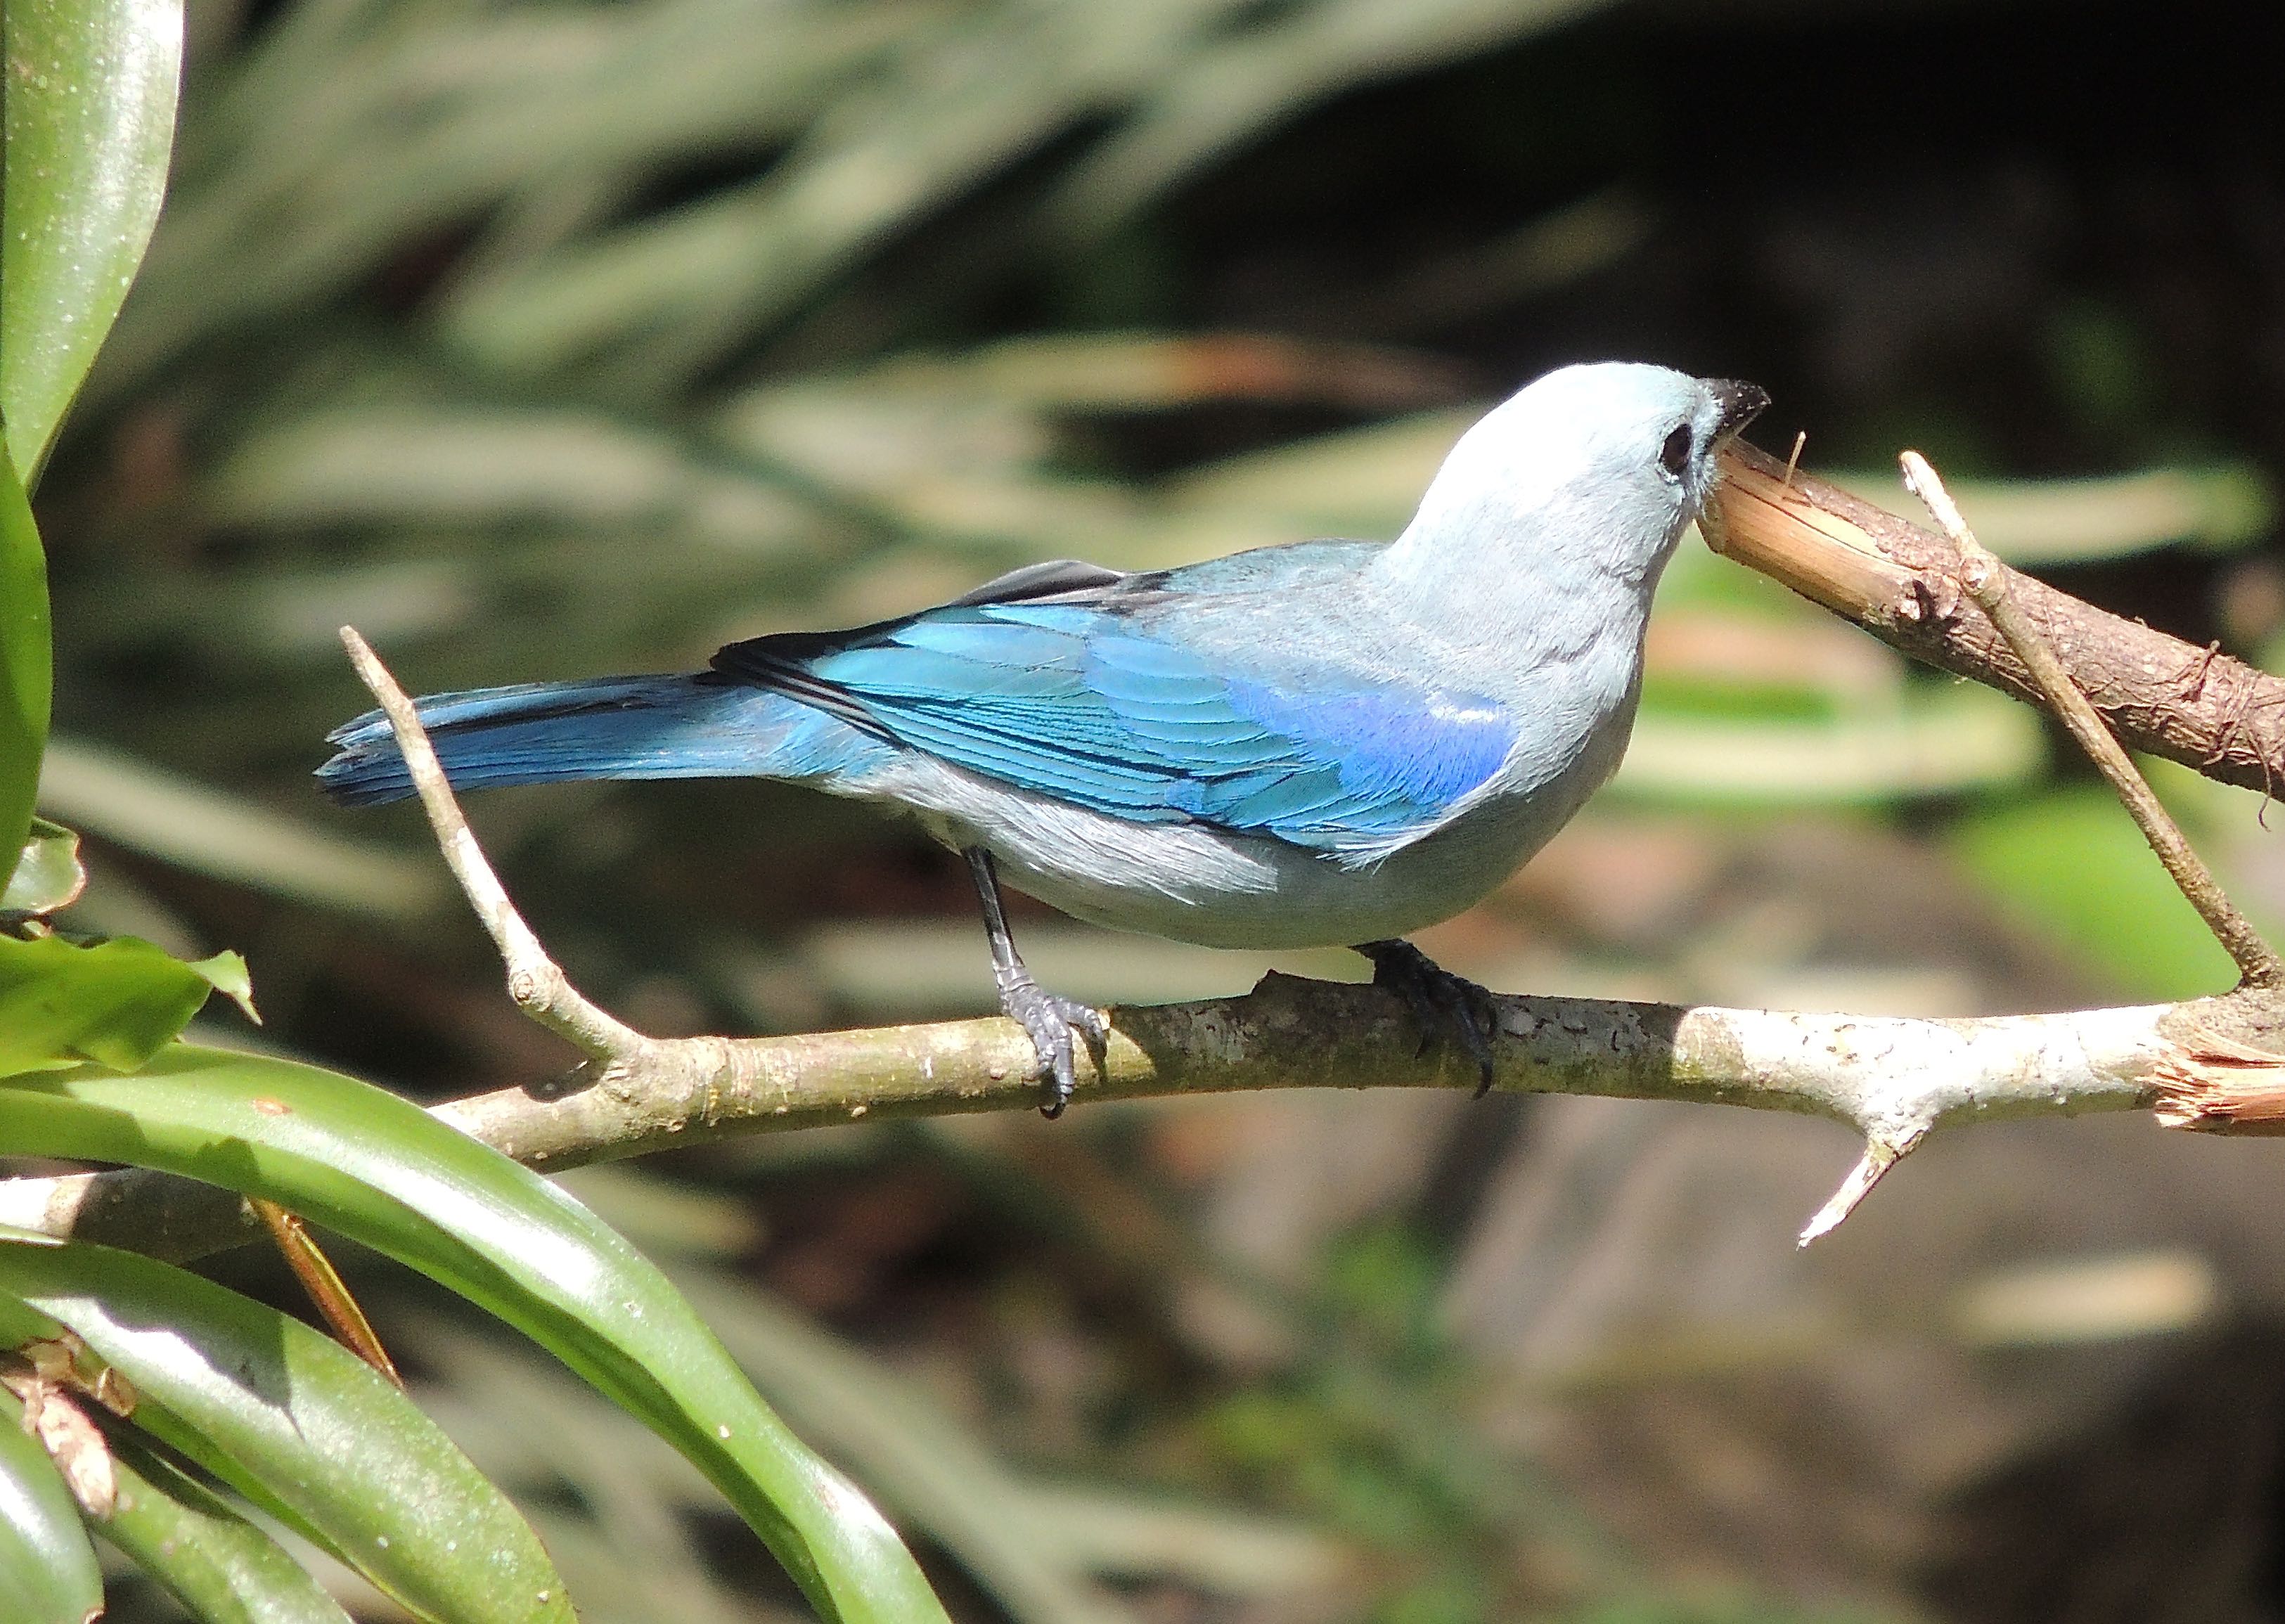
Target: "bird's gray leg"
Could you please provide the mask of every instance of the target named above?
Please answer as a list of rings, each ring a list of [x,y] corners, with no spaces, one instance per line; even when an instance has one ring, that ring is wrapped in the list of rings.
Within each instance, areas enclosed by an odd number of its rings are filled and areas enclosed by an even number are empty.
[[[1072,1030],[1082,1032],[1099,1059],[1109,1029],[1099,1011],[1085,1004],[1045,992],[1034,980],[1017,954],[1006,920],[994,864],[989,852],[979,846],[962,850],[978,893],[990,944],[993,972],[1004,1013],[1024,1026],[1033,1045],[1038,1063],[1037,1074],[1045,1087],[1040,1110],[1050,1120],[1062,1114],[1076,1087]]]
[[[1495,1078],[1491,1040],[1497,1029],[1496,1009],[1490,993],[1479,985],[1443,969],[1407,941],[1390,939],[1357,944],[1354,949],[1374,964],[1374,985],[1393,990],[1405,1000],[1422,1034],[1422,1051],[1440,1037],[1456,1040],[1462,1051],[1477,1063],[1480,1079],[1475,1097],[1480,1098],[1490,1090]]]

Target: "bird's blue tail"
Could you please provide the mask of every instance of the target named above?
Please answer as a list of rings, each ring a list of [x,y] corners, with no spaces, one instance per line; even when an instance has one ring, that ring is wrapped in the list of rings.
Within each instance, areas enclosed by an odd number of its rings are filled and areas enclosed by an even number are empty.
[[[756,776],[819,777],[853,768],[876,745],[841,722],[778,695],[703,676],[640,676],[515,686],[431,696],[418,701],[419,714],[452,785],[462,790],[574,780]],[[338,751],[315,774],[324,790],[339,804],[358,807],[405,798],[412,793],[409,773],[381,713],[373,710],[345,725],[327,737]]]

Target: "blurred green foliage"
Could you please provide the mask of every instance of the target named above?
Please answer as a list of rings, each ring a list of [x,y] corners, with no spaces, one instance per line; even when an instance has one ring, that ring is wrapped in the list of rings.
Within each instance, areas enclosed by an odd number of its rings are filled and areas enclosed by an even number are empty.
[[[2234,972],[2226,954],[2155,860],[2147,844],[2106,787],[2085,784],[1991,808],[1961,820],[1951,835],[1956,850],[1986,887],[2125,996],[2155,1002],[2207,995],[2230,985]]]

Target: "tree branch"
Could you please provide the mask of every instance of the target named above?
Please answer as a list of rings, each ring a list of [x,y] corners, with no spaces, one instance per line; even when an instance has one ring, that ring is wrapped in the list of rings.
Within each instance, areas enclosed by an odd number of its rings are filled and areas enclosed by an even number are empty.
[[[2005,567],[1976,539],[1936,472],[1918,451],[1906,451],[1900,457],[1906,484],[1921,499],[1959,552],[1961,583],[2032,677],[2045,700],[2113,787],[2125,809],[2179,888],[2235,962],[2245,983],[2271,987],[2285,980],[2285,964],[2226,894],[2123,748],[2017,602]]]
[[[1825,1115],[1863,1134],[1866,1154],[1802,1238],[1838,1224],[1888,1168],[1936,1128],[1990,1119],[2150,1108],[2169,1125],[2227,1132],[2285,1133],[2285,991],[2250,982],[2227,996],[2179,1004],[1940,1022],[1518,996],[1499,997],[1494,1085],[1507,1090],[1719,1103]],[[591,1057],[557,1087],[483,1094],[434,1108],[442,1119],[527,1164],[554,1170],[727,1137],[868,1118],[1031,1108],[1038,1100],[1031,1042],[1012,1021],[993,1019],[761,1039],[655,1040],[624,1025],[578,994],[515,912],[459,813],[408,701],[353,632],[351,654],[389,715],[447,860],[501,949],[516,1002]],[[1705,528],[1712,543],[1918,657],[2030,699],[2046,691],[1960,583],[1961,553],[1951,545],[1744,447],[1733,447]],[[1478,1073],[1437,1049],[1424,1055],[1404,1005],[1385,990],[1270,977],[1245,998],[1115,1010],[1103,1064],[1080,1057],[1079,1100],[1152,1098],[1292,1086],[1474,1087]],[[2268,788],[2285,753],[2285,683],[2004,571],[2005,592],[2126,743],[2187,763],[2223,781]],[[0,1223],[185,1259],[258,1235],[235,1196],[132,1168],[114,1173],[0,1181]]]
[[[1980,1121],[2171,1105],[2186,1126],[2228,1126],[2247,1079],[2242,1055],[2263,1053],[2285,1024],[2285,1001],[2257,990],[2197,1003],[1949,1021],[1788,1013],[1565,998],[1500,996],[1495,1086],[1510,1091],[1719,1103],[1827,1116],[1878,1144],[1909,1147],[1936,1128]],[[575,1074],[572,1090],[504,1089],[433,1107],[436,1115],[521,1161],[554,1170],[750,1134],[883,1118],[1025,1109],[1037,1103],[1030,1042],[1013,1023],[999,1018],[757,1039],[653,1040],[673,1064]],[[1080,1064],[1077,1102],[1171,1097],[1282,1087],[1474,1088],[1475,1067],[1421,1050],[1402,1002],[1382,989],[1272,975],[1242,998],[1114,1009],[1103,1069]],[[0,1224],[129,1245],[180,1259],[254,1237],[232,1218],[235,1198],[216,1193],[204,1208],[181,1181],[133,1172],[0,1182]]]
[[[1917,659],[2038,704],[2046,696],[2033,675],[1960,584],[1959,552],[1949,539],[1890,514],[1802,472],[1735,440],[1722,456],[1723,475],[1702,527],[1711,545]],[[2000,577],[2007,594],[2125,747],[2179,762],[2219,781],[2273,794],[2285,781],[2285,681],[2220,654],[2108,613],[2003,565]]]

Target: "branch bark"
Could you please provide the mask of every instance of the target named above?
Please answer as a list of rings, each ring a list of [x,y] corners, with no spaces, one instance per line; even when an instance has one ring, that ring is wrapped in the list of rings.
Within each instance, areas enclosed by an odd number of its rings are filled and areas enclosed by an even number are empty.
[[[1915,658],[2039,705],[2045,697],[2033,674],[1960,584],[1960,554],[1949,539],[1884,512],[1827,483],[1739,442],[1723,452],[1723,475],[1703,530],[1716,550],[1763,573]],[[2273,794],[2285,782],[2285,682],[2225,655],[2106,612],[2004,566],[2004,590],[2126,747],[2179,762],[2219,781]]]
[[[1727,1104],[1825,1116],[1900,1154],[1936,1128],[1997,1119],[2156,1107],[2184,1126],[2236,1127],[2234,1102],[2258,1099],[2275,1115],[2280,1068],[2255,1065],[2285,1034],[2285,999],[2256,988],[2195,1003],[1943,1021],[1717,1008],[1568,998],[1499,996],[1495,1085],[1504,1090]],[[876,1118],[1032,1108],[1038,1095],[1029,1041],[1014,1024],[999,1018],[762,1039],[653,1040],[649,1064],[585,1068],[563,1088],[499,1090],[433,1107],[440,1118],[524,1163],[551,1171],[742,1135]],[[1385,990],[1272,975],[1243,998],[1114,1009],[1103,1067],[1081,1063],[1076,1102],[1170,1097],[1283,1087],[1474,1088],[1475,1066],[1421,1051],[1409,1011]],[[0,1224],[136,1247],[180,1260],[253,1238],[232,1196],[140,1171],[0,1181]]]

